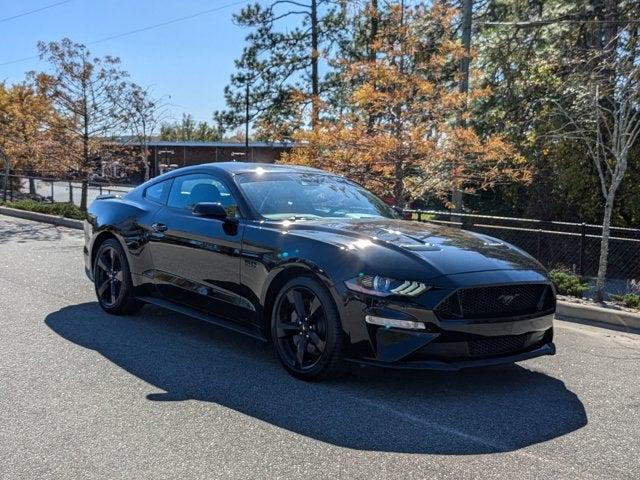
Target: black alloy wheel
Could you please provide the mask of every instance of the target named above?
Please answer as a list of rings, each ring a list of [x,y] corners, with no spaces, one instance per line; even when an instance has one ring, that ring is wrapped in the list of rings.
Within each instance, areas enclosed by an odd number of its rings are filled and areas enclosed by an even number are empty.
[[[96,262],[96,269],[95,273],[97,294],[100,302],[107,307],[114,307],[122,292],[123,280],[122,262],[114,248],[109,246],[101,250]]]
[[[121,246],[115,239],[109,239],[101,244],[95,258],[94,267],[94,281],[96,294],[100,305],[106,312],[113,314],[125,314],[132,313],[140,309],[143,304],[133,296],[133,289],[128,262]]]
[[[300,277],[289,282],[285,285],[276,299],[272,321],[272,335],[275,347],[280,360],[287,370],[296,377],[308,380],[337,376],[345,371],[345,366],[342,357],[344,338],[336,309],[330,296],[321,284],[311,277]]]

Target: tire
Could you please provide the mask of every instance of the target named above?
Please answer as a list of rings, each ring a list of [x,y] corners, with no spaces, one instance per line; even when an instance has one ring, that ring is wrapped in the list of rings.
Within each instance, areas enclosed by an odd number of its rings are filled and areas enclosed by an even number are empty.
[[[273,346],[280,361],[286,370],[295,377],[307,381],[335,378],[345,375],[348,371],[348,366],[344,359],[346,340],[337,309],[330,294],[322,284],[312,276],[304,275],[291,280],[282,287],[275,300],[271,318],[271,335]]]
[[[134,313],[140,310],[144,304],[133,296],[134,290],[129,265],[124,250],[119,242],[114,239],[107,239],[100,246],[95,258],[93,267],[95,292],[100,306],[105,312],[115,315],[125,315]]]

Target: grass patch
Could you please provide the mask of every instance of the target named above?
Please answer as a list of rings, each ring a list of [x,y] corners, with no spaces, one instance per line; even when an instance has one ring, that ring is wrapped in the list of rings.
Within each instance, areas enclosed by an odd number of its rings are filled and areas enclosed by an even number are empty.
[[[611,298],[616,301],[629,308],[640,309],[640,295],[633,293],[628,293],[624,295],[611,295]]]
[[[70,203],[43,203],[32,200],[17,200],[10,202],[0,202],[0,205],[21,210],[60,216],[67,218],[81,220],[85,220],[88,216],[77,206]]]
[[[578,298],[582,298],[584,294],[588,289],[588,285],[581,280],[579,276],[557,270],[553,270],[548,274],[555,287],[558,294],[562,295],[573,296]]]

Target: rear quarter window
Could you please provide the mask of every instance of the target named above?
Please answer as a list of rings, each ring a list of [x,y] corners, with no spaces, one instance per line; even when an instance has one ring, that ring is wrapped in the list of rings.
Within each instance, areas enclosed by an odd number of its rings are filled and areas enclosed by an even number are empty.
[[[170,181],[164,181],[155,184],[148,187],[144,190],[144,196],[146,199],[159,204],[164,204],[168,188]]]

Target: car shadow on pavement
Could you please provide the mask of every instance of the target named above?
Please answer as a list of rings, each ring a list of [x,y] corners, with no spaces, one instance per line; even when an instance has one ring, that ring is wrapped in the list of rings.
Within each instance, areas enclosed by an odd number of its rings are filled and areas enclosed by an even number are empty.
[[[511,451],[567,434],[586,425],[587,419],[583,403],[561,381],[545,374],[515,365],[450,373],[402,371],[355,367],[353,375],[336,381],[320,383],[306,383],[292,378],[282,369],[268,344],[195,320],[151,306],[131,318],[106,315],[95,302],[66,307],[47,316],[45,323],[61,337],[83,347],[94,350],[111,362],[160,390],[146,396],[150,401],[181,401],[193,399],[218,404],[295,433],[335,445],[354,449],[405,453],[472,454]]]

